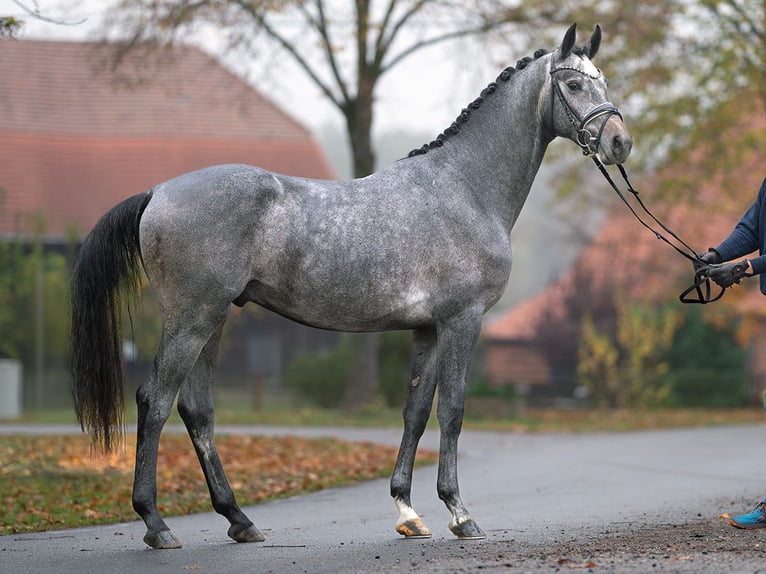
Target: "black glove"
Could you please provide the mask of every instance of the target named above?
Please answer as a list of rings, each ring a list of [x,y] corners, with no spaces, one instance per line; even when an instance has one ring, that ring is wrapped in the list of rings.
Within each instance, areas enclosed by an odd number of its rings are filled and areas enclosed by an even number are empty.
[[[704,266],[712,264],[718,264],[723,261],[721,255],[714,249],[710,248],[706,253],[700,254],[697,255],[698,259],[693,262],[694,269],[695,273]]]
[[[711,265],[709,269],[708,276],[717,284],[723,288],[727,288],[731,286],[735,283],[739,284],[744,277],[752,276],[747,272],[748,266],[747,260],[736,262],[731,262],[719,265]]]

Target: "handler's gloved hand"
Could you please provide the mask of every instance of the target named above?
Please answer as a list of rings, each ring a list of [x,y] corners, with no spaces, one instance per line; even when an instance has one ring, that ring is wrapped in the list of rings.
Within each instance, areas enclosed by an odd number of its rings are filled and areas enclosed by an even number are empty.
[[[719,265],[711,266],[708,274],[711,279],[722,288],[727,288],[735,283],[739,284],[742,279],[752,275],[747,272],[748,268],[748,264],[747,260],[736,262],[731,262]]]
[[[722,262],[722,258],[720,254],[714,249],[710,248],[707,252],[702,254],[698,254],[698,260],[695,260],[693,263],[695,273],[702,267],[706,265],[714,264],[718,264]]]

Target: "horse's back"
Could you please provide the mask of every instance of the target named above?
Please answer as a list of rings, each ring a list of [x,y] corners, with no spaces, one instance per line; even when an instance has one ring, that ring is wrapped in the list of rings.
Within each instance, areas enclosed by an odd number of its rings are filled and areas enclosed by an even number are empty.
[[[201,203],[220,203],[233,195],[241,197],[244,192],[257,192],[262,189],[267,189],[276,183],[275,174],[261,168],[244,164],[221,164],[207,167],[177,176],[154,187],[151,191],[154,199],[158,199],[175,208],[185,210]]]

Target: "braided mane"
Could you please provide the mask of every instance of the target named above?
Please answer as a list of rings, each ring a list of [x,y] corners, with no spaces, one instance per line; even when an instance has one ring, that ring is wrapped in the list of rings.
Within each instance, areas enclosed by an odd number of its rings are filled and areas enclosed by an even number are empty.
[[[523,58],[517,62],[516,67],[510,66],[504,69],[494,81],[481,91],[480,95],[463,109],[454,122],[433,140],[426,144],[409,152],[408,157],[412,157],[425,154],[430,150],[436,148],[441,147],[445,141],[459,132],[461,128],[469,119],[471,112],[480,108],[486,97],[495,92],[500,81],[505,82],[509,81],[515,73],[524,69],[531,62],[549,53],[549,50],[539,49],[534,52],[533,56],[528,56]],[[582,48],[577,48],[572,51],[578,55],[584,54]]]

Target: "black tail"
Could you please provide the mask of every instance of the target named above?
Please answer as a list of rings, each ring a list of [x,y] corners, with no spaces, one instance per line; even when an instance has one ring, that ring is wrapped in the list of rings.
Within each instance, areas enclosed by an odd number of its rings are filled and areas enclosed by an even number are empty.
[[[72,388],[77,418],[83,430],[90,434],[95,446],[108,453],[121,440],[124,433],[124,399],[125,389],[121,342],[121,306],[124,297],[129,305],[137,297],[140,284],[140,268],[139,221],[152,195],[148,192],[126,199],[104,215],[85,239],[74,266],[71,283],[71,360]]]

